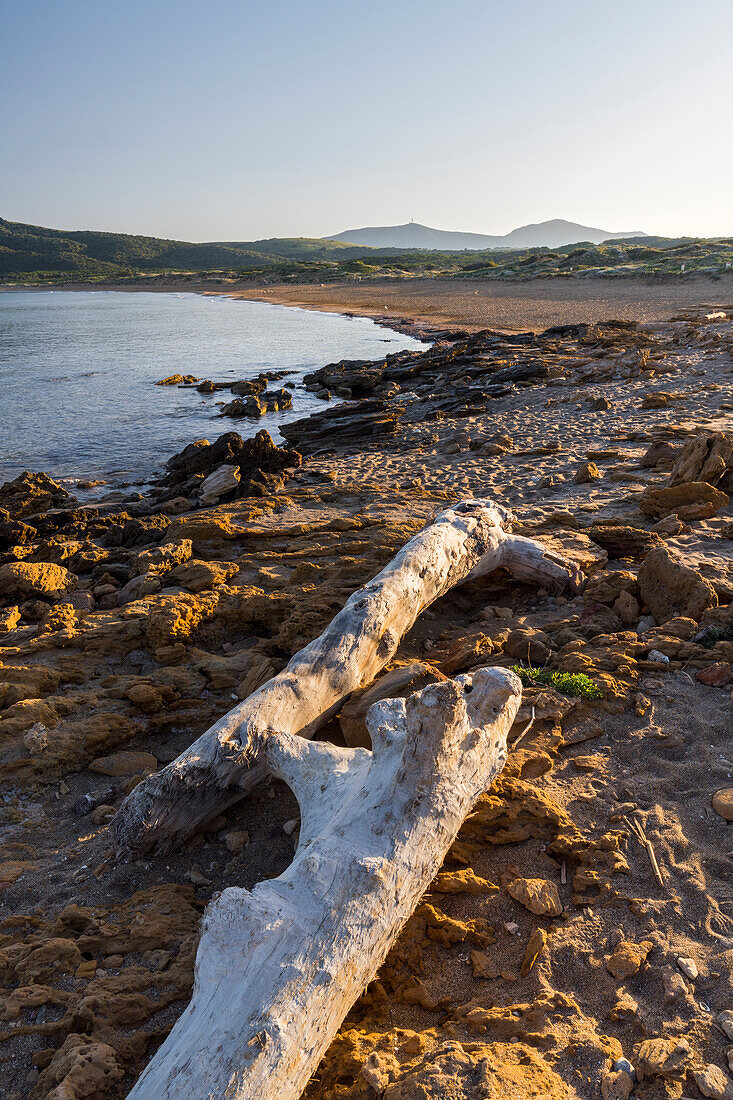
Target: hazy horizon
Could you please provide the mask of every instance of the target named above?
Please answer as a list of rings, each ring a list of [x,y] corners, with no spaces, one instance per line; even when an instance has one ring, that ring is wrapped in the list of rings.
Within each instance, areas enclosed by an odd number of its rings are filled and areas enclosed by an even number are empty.
[[[733,236],[733,207],[730,197],[733,151],[725,138],[725,103],[733,102],[733,7],[718,0],[700,0],[691,21],[689,4],[674,0],[600,2],[591,8],[576,0],[551,5],[521,0],[509,10],[480,0],[375,2],[366,9],[320,0],[305,6],[286,0],[267,10],[253,3],[220,0],[204,9],[188,0],[132,1],[116,9],[76,0],[57,6],[33,0],[21,5],[2,0],[4,36],[0,45],[6,92],[13,105],[0,118],[4,165],[0,186],[0,217],[54,228],[107,230],[191,241],[257,240],[272,237],[323,237],[357,227],[419,223],[444,230],[502,235],[522,225],[558,218],[616,232],[638,230],[665,236]]]

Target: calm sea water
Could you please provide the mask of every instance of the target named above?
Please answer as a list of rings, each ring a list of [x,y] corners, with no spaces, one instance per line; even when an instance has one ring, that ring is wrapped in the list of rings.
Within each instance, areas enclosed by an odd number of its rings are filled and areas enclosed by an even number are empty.
[[[422,346],[416,341],[363,319],[267,304],[192,294],[99,291],[81,292],[11,290],[0,294],[0,482],[28,469],[45,471],[55,477],[77,479],[105,478],[113,482],[144,478],[190,441],[235,430],[248,437],[264,426],[278,440],[277,424],[304,416],[324,405],[297,385],[307,371],[344,358],[375,359],[400,349]],[[205,397],[194,390],[155,386],[153,382],[175,373],[218,381],[247,379],[265,370],[296,371],[272,387],[295,382],[292,411],[267,414],[258,421],[217,418],[221,405],[233,397],[226,389]]]

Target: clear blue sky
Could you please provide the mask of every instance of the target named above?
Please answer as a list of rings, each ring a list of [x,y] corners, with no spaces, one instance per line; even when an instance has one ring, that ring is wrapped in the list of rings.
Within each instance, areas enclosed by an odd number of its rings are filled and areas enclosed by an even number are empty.
[[[244,240],[270,236],[318,236],[364,225],[395,224],[412,219],[440,228],[500,233],[527,222],[562,217],[613,230],[641,229],[660,234],[733,235],[733,2],[727,0],[248,0],[0,0],[0,159],[0,217],[57,227],[106,229],[196,240]]]

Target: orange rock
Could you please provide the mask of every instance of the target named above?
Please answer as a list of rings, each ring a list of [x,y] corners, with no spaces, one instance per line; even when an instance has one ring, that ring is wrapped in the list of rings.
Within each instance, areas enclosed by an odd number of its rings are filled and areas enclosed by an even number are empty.
[[[628,941],[623,941],[616,948],[612,954],[606,961],[606,968],[616,979],[623,980],[637,973],[647,957],[653,945],[650,941],[643,941],[638,944]]]
[[[712,797],[711,803],[716,812],[727,821],[733,821],[733,787],[718,789]]]
[[[107,776],[116,777],[131,776],[147,770],[157,771],[158,764],[157,760],[152,754],[140,751],[122,751],[108,756],[98,758],[89,764],[89,770]]]
[[[534,914],[540,916],[559,916],[562,912],[562,907],[555,884],[547,880],[541,879],[533,879],[517,878],[508,884],[507,891],[513,898]]]
[[[696,676],[697,680],[702,683],[709,686],[721,687],[727,685],[731,679],[731,664],[728,662],[719,662],[697,671]]]

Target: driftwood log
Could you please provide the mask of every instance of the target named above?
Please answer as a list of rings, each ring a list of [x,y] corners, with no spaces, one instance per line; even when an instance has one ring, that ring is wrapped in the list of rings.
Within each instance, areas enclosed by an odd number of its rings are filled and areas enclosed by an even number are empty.
[[[287,667],[224,716],[174,761],[139,784],[123,803],[115,819],[114,832],[119,853],[126,855],[175,846],[261,783],[268,773],[261,747],[274,731],[311,738],[353,692],[368,684],[393,657],[401,639],[424,609],[458,584],[504,567],[515,577],[558,592],[577,582],[577,571],[532,540],[508,533],[512,514],[505,508],[487,500],[468,500],[442,511],[432,522],[408,542],[377,576],[354,594],[322,634],[294,656]]]
[[[373,750],[340,748],[287,733],[274,733],[260,743],[259,752],[271,773],[289,783],[301,806],[301,831],[295,860],[279,879],[261,882],[251,891],[229,887],[206,910],[197,958],[193,1000],[128,1097],[142,1100],[297,1100],[356,998],[375,975],[400,930],[435,875],[468,812],[505,763],[507,735],[521,700],[521,683],[511,671],[485,667],[468,676],[430,685],[406,700],[385,700],[372,706],[367,719]]]

